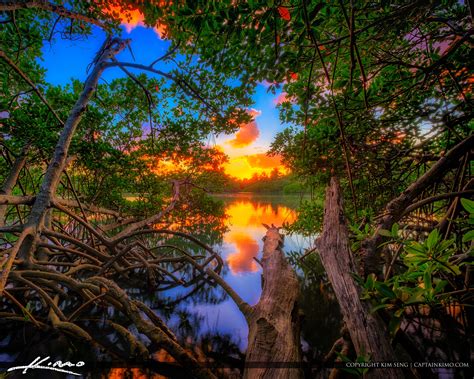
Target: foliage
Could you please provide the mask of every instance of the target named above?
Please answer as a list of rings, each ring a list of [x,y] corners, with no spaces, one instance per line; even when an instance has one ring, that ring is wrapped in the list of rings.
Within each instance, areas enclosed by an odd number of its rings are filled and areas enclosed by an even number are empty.
[[[378,210],[422,172],[426,160],[449,147],[468,133],[472,111],[469,73],[465,66],[472,54],[466,43],[469,33],[469,13],[467,5],[454,1],[435,3],[411,2],[406,3],[386,2],[376,3],[340,1],[327,3],[282,1],[276,2],[259,1],[243,2],[224,1],[220,2],[163,2],[157,7],[143,5],[142,10],[152,25],[156,22],[166,25],[170,38],[186,45],[186,52],[197,55],[215,70],[230,75],[239,75],[245,83],[266,81],[270,84],[269,91],[282,91],[287,99],[280,106],[282,120],[290,124],[273,142],[273,152],[283,155],[284,161],[293,171],[309,182],[326,182],[331,172],[347,177],[346,188],[353,187],[357,208]]]
[[[385,279],[372,273],[358,280],[363,288],[362,297],[373,303],[373,310],[390,314],[389,329],[394,336],[408,311],[423,314],[426,309],[442,311],[451,300],[463,307],[472,300],[468,271],[472,263],[474,202],[464,197],[472,186],[472,158],[467,152],[454,163],[454,170],[443,170],[413,201],[409,212],[399,215],[399,224],[386,222],[388,230],[378,228],[397,205],[390,201],[426,174],[447,151],[473,133],[472,14],[467,3],[453,0],[435,1],[360,1],[316,2],[285,0],[217,1],[161,1],[101,0],[36,2],[35,10],[14,2],[15,10],[2,12],[0,35],[1,125],[1,148],[0,175],[6,179],[23,153],[27,158],[14,187],[1,189],[7,195],[37,195],[49,192],[40,186],[63,124],[83,87],[77,80],[62,88],[46,83],[41,60],[43,47],[57,38],[88,38],[94,24],[113,35],[123,18],[138,10],[147,25],[158,27],[172,44],[164,59],[169,70],[148,75],[130,74],[100,86],[89,102],[68,151],[70,161],[53,195],[106,208],[131,218],[146,218],[162,208],[171,196],[170,183],[182,180],[184,202],[176,205],[176,215],[161,222],[216,239],[209,229],[222,233],[222,208],[200,191],[230,186],[221,166],[226,157],[203,143],[208,135],[234,132],[249,117],[246,111],[256,84],[266,84],[270,93],[281,95],[280,117],[285,126],[272,143],[271,153],[280,155],[293,177],[254,177],[243,185],[248,191],[312,189],[314,201],[303,201],[297,221],[287,229],[312,235],[320,229],[322,214],[322,189],[332,175],[340,176],[347,200],[347,218],[353,221],[353,248],[357,258],[368,248],[364,245],[375,232],[386,241],[375,249],[385,254]],[[27,205],[9,206],[6,219],[15,231],[28,217]],[[97,242],[117,256],[107,237],[94,241],[98,234],[89,231],[78,238],[90,238],[92,251],[103,259],[106,255],[95,250]],[[153,67],[122,61],[122,69],[132,68],[150,72]],[[53,226],[66,233],[79,215],[64,224],[57,218]],[[101,220],[88,220],[82,208],[82,227],[98,226]],[[20,238],[14,233],[7,234],[6,249]],[[189,329],[188,320],[182,315],[182,329]],[[130,253],[136,246],[124,246],[121,252]],[[126,200],[127,193],[139,201]],[[28,302],[23,312],[32,310]],[[147,279],[154,286],[152,274]]]
[[[222,190],[225,192],[245,192],[268,193],[299,194],[303,195],[307,192],[307,188],[295,176],[290,174],[282,176],[276,167],[268,176],[264,171],[262,174],[254,174],[250,179],[237,179],[232,177],[226,176],[223,179],[225,184],[225,188],[217,188],[216,192]]]
[[[384,309],[390,312],[391,316],[389,327],[392,337],[396,334],[407,308],[414,305],[420,307],[427,306],[431,308],[444,308],[446,304],[454,301],[459,304],[464,304],[462,290],[460,296],[456,295],[459,283],[463,283],[466,272],[472,264],[473,254],[471,240],[472,230],[468,230],[458,242],[455,238],[447,239],[442,236],[437,229],[432,230],[423,242],[402,238],[398,224],[394,224],[391,230],[381,230],[380,233],[390,238],[386,244],[397,243],[402,250],[401,257],[404,268],[384,281],[378,280],[375,274],[370,274],[365,281],[358,276],[357,279],[363,288],[361,298],[372,301],[374,305],[372,312]],[[472,200],[463,199],[463,204],[471,221],[473,215]]]

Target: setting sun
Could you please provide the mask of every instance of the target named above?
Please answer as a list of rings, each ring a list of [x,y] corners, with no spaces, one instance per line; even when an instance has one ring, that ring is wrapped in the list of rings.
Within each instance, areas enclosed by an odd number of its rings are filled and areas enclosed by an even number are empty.
[[[269,175],[275,167],[277,168],[281,174],[286,174],[290,172],[285,166],[281,164],[281,159],[278,157],[269,157],[263,154],[231,157],[228,162],[223,165],[226,173],[227,174],[238,179],[248,179],[256,174],[260,175],[263,174]]]

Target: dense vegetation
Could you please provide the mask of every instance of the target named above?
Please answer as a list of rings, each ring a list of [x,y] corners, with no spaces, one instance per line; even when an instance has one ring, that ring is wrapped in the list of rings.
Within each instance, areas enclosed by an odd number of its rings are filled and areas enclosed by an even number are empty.
[[[220,188],[216,187],[217,191],[228,192],[237,192],[241,191],[245,192],[266,193],[300,194],[309,194],[309,189],[294,175],[290,174],[284,175],[279,173],[278,169],[275,168],[268,176],[264,171],[262,174],[254,174],[251,178],[245,179],[238,179],[227,175],[223,179],[224,186]]]
[[[106,347],[107,332],[97,338],[91,331],[106,303],[122,316],[108,320],[129,344],[122,353],[147,358],[148,348],[126,327],[132,326],[200,378],[214,375],[195,358],[144,303],[125,290],[130,272],[146,274],[149,287],[157,289],[173,286],[197,286],[206,280],[223,285],[219,277],[223,262],[218,253],[195,237],[205,238],[209,218],[218,223],[219,206],[201,194],[203,189],[298,192],[309,188],[315,201],[305,201],[291,230],[311,234],[321,232],[323,192],[333,176],[341,182],[352,252],[357,263],[360,294],[381,320],[400,361],[412,356],[435,361],[468,361],[472,332],[472,267],[474,210],[472,169],[473,85],[473,15],[468,3],[453,1],[205,1],[20,1],[0,5],[1,13],[1,172],[0,220],[2,249],[1,302],[3,321],[32,323],[36,328],[51,328]],[[224,153],[203,144],[209,133],[233,132],[250,116],[245,112],[256,84],[266,80],[270,91],[282,91],[286,98],[280,105],[280,117],[288,127],[276,136],[269,154],[279,154],[292,176],[255,177],[241,183],[227,179],[223,172]],[[88,38],[92,27],[102,27],[109,35],[90,67],[87,81],[59,87],[46,83],[40,61],[43,44],[56,38]],[[169,51],[156,62],[121,62],[114,57],[131,43],[116,37],[121,18],[139,9],[147,25],[158,25],[172,43]],[[120,67],[125,77],[97,85],[103,70]],[[320,265],[312,254],[294,261],[295,265],[309,264]],[[336,359],[371,359],[358,351]],[[182,219],[200,220],[196,231]],[[186,162],[180,167],[170,170],[168,162]],[[124,194],[133,194],[139,201],[129,202]],[[90,305],[95,316],[87,317],[85,309]],[[405,376],[427,375],[405,370]]]

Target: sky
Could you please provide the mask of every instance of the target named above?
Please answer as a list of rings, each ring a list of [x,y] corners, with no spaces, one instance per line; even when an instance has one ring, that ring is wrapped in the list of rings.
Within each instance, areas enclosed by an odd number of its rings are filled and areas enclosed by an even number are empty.
[[[280,91],[274,95],[267,91],[268,85],[262,83],[257,86],[253,99],[254,103],[247,111],[253,117],[253,121],[240,127],[236,133],[228,135],[209,136],[208,140],[203,142],[219,148],[229,156],[229,162],[224,165],[225,172],[240,179],[249,178],[256,173],[260,174],[264,172],[268,174],[276,167],[283,173],[287,172],[286,168],[281,165],[280,157],[270,157],[265,156],[276,133],[284,129],[278,115],[277,104],[283,95]],[[93,27],[92,35],[80,40],[73,41],[62,39],[58,36],[52,43],[46,43],[43,49],[43,65],[46,69],[46,80],[50,83],[57,85],[65,85],[73,79],[85,80],[87,75],[86,71],[88,66],[105,39],[105,34],[99,27]],[[142,17],[139,13],[134,13],[131,19],[122,24],[123,38],[130,38],[133,58],[129,50],[125,50],[117,56],[118,60],[126,62],[135,61],[142,64],[148,64],[164,54],[168,49],[170,42],[160,37],[161,33],[160,27],[152,28],[143,26]],[[101,80],[107,82],[115,78],[125,76],[117,67],[105,71]],[[159,64],[156,68],[160,69]]]

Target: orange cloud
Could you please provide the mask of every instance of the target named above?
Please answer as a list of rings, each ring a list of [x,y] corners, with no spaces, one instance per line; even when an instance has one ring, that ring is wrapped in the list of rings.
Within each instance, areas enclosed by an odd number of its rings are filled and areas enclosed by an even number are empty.
[[[278,155],[274,156],[267,156],[266,154],[260,153],[262,154],[256,154],[247,156],[247,160],[251,167],[261,168],[266,169],[272,169],[276,167],[278,168],[282,165],[281,160],[281,156]]]
[[[296,102],[296,99],[292,96],[288,96],[288,93],[284,92],[282,92],[273,100],[274,104],[279,105],[285,102],[289,102],[294,103]]]
[[[238,148],[244,147],[251,144],[253,142],[259,137],[260,133],[257,125],[255,121],[255,118],[259,116],[262,112],[252,109],[246,112],[253,118],[251,122],[241,125],[239,131],[235,134],[235,138],[227,142],[233,147]]]
[[[145,27],[144,19],[145,19],[143,14],[140,10],[136,9],[124,9],[119,6],[112,5],[107,9],[103,10],[108,14],[118,18],[128,33],[129,33],[135,28],[139,26]],[[167,30],[165,25],[157,24],[153,29],[160,38],[164,38],[166,36]],[[157,5],[162,5],[159,1]]]
[[[253,258],[257,256],[259,249],[259,245],[253,238],[246,234],[242,233],[231,233],[226,242],[233,243],[236,247],[237,251],[231,254],[227,258],[227,262],[229,265],[231,272],[235,274],[250,272],[256,272],[258,268]]]

